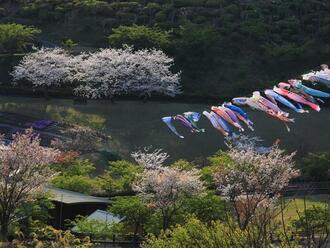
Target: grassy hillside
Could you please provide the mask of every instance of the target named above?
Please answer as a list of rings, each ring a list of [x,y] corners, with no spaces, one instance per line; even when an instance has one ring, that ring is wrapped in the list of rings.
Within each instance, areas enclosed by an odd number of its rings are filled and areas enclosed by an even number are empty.
[[[182,76],[185,94],[194,96],[227,97],[240,94],[272,84],[274,81],[295,76],[316,65],[328,62],[330,55],[330,2],[313,0],[173,0],[130,0],[126,1],[72,0],[24,0],[10,1],[1,0],[0,5],[0,23],[14,22],[38,26],[42,31],[39,42],[45,44],[61,44],[61,40],[68,38],[72,39],[82,47],[104,47],[109,44],[107,37],[112,33],[114,28],[121,26],[143,25],[149,27],[156,27],[163,31],[168,31],[170,39],[169,45],[161,48],[176,59],[176,68],[183,71]]]

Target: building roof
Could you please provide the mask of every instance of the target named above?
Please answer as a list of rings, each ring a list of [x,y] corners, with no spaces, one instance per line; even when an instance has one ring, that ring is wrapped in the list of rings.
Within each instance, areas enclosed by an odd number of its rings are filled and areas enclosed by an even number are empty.
[[[109,212],[101,210],[97,209],[99,210],[94,211],[92,214],[87,217],[87,219],[94,220],[105,221],[103,222],[110,223],[118,223],[124,219]]]
[[[58,188],[51,187],[47,187],[45,192],[49,192],[51,194],[50,198],[54,201],[61,202],[65,204],[70,204],[89,203],[105,203],[107,204],[111,202],[108,198],[91,196],[76,192]]]
[[[96,220],[101,222],[105,224],[106,225],[110,225],[112,224],[121,222],[124,218],[114,215],[112,213],[97,209],[99,210],[94,211],[94,212],[86,218],[89,220]],[[76,226],[74,226],[71,230],[75,232],[79,232],[79,228]]]

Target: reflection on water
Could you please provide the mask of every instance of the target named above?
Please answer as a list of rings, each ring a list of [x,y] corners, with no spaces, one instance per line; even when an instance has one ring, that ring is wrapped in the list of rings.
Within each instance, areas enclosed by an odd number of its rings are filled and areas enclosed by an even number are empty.
[[[112,151],[120,153],[123,157],[128,158],[131,152],[145,146],[153,146],[157,148],[162,148],[170,154],[172,159],[185,158],[191,160],[202,157],[207,157],[221,148],[225,148],[222,136],[217,133],[205,118],[200,121],[199,126],[206,128],[206,133],[191,134],[180,126],[176,125],[180,133],[184,134],[185,139],[181,140],[171,133],[160,119],[163,116],[172,115],[186,111],[201,111],[209,108],[209,106],[202,104],[168,103],[158,102],[145,103],[133,101],[121,101],[114,104],[107,101],[91,101],[86,105],[74,105],[72,100],[66,99],[54,99],[47,101],[36,98],[1,97],[0,102],[0,111],[5,111],[23,114],[38,118],[45,118],[72,123],[89,126],[112,136],[113,140]],[[330,133],[328,129],[330,125],[330,109],[326,108],[319,113],[312,113],[300,115],[292,113],[296,120],[295,124],[291,125],[291,133],[287,132],[283,124],[259,112],[248,111],[255,124],[255,134],[263,139],[265,145],[270,145],[277,139],[281,139],[281,146],[292,151],[297,150],[299,155],[309,152],[330,150]]]

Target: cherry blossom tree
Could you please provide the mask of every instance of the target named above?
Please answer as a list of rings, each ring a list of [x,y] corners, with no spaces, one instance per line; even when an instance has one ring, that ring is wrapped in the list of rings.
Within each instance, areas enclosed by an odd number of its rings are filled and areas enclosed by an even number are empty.
[[[259,153],[263,153],[265,154],[270,152],[273,148],[273,146],[269,146],[267,147],[260,145],[263,140],[258,137],[248,135],[241,134],[231,137],[225,137],[225,144],[226,144],[228,148],[234,148],[238,150],[249,150],[253,149],[255,152]],[[280,141],[278,138],[274,143],[274,145],[278,145]]]
[[[134,51],[132,47],[125,46],[124,48],[118,49],[110,48],[101,50],[93,53],[85,53],[75,56],[70,55],[64,49],[58,48],[42,48],[25,56],[19,64],[13,70],[12,75],[15,83],[25,80],[31,82],[34,87],[40,87],[44,89],[46,94],[49,87],[58,87],[62,86],[66,83],[78,83],[74,90],[74,94],[87,98],[94,99],[111,97],[115,95],[130,94],[139,94],[142,96],[150,96],[154,93],[163,95],[174,96],[181,93],[180,73],[172,73],[170,70],[173,64],[173,59],[167,56],[160,50],[150,49]]]
[[[53,174],[48,165],[56,160],[60,153],[58,150],[40,146],[40,138],[33,133],[32,129],[28,129],[23,133],[13,135],[13,142],[7,146],[2,145],[0,149],[0,232],[1,238],[5,240],[8,234],[8,226],[13,220],[15,211],[19,204],[31,197],[44,186],[47,181],[51,178]]]
[[[290,180],[299,175],[299,171],[295,169],[293,159],[294,153],[287,155],[275,145],[268,153],[264,154],[260,153],[253,148],[247,149],[242,149],[232,148],[223,156],[228,156],[229,160],[224,164],[219,164],[218,170],[214,176],[215,182],[220,193],[233,205],[238,224],[244,230],[255,215],[258,209],[271,207],[278,199],[283,189],[288,185]]]
[[[67,53],[64,49],[58,48],[42,48],[37,50],[34,52],[30,53],[23,57],[22,61],[16,66],[14,68],[13,72],[11,73],[13,77],[14,83],[25,80],[31,82],[34,87],[38,88],[42,88],[45,90],[45,94],[47,94],[47,90],[52,87],[56,87],[63,86],[63,84],[72,80],[73,76],[77,63],[76,58],[75,59]]]
[[[150,165],[149,161],[156,161],[157,164],[159,153],[154,153],[156,158],[146,160],[148,161],[146,169],[139,175],[139,179],[133,184],[133,188],[145,202],[149,203],[149,206],[160,209],[163,220],[163,228],[164,230],[168,228],[175,213],[182,207],[183,201],[185,198],[201,194],[204,190],[203,182],[201,182],[198,170],[194,169],[187,171],[176,168],[166,167],[159,164],[154,166]]]
[[[165,55],[162,51],[154,49],[150,50],[146,49],[134,51],[132,47],[126,46],[120,49],[106,48],[94,53],[84,54],[80,55],[80,63],[76,63],[79,67],[78,71],[75,75],[75,79],[80,82],[85,82],[74,89],[75,94],[92,99],[111,97],[115,95],[128,94],[139,94],[143,96],[149,96],[153,93],[174,96],[181,93],[179,79],[181,73],[172,73],[170,69],[173,63],[173,59]]]
[[[151,152],[150,149],[151,148],[146,147],[141,151],[133,152],[131,155],[132,158],[140,165],[147,169],[154,169],[158,168],[162,166],[164,162],[169,156],[166,152],[162,152],[162,149],[157,149]]]

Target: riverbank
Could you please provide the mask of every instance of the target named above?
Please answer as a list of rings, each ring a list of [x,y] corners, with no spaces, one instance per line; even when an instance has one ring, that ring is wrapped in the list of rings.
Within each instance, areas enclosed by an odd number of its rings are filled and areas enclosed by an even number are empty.
[[[131,101],[154,102],[160,102],[183,103],[218,104],[225,101],[228,101],[236,95],[225,97],[219,97],[201,96],[189,94],[184,94],[174,97],[156,95],[151,97],[147,99],[134,95],[127,95],[115,96],[112,100],[112,102],[121,101]],[[17,97],[21,97],[44,98],[45,100],[45,95],[43,89],[35,89],[31,87],[20,87],[8,86],[0,85],[0,96]],[[82,102],[80,98],[72,94],[72,89],[68,88],[64,89],[52,89],[48,90],[48,97],[52,98],[71,99],[76,100]],[[109,99],[101,99],[99,100],[110,101]],[[242,92],[242,96],[244,95]]]
[[[223,97],[201,96],[189,94],[184,94],[173,97],[157,95],[151,97],[147,99],[134,95],[128,95],[114,96],[111,100],[112,104],[113,103],[124,101],[140,101],[145,103],[149,102],[180,103],[203,104],[218,105],[224,102],[229,101],[234,97],[247,96],[251,95],[253,93],[250,91],[244,91],[234,95]],[[43,89],[35,89],[31,87],[20,87],[8,86],[0,85],[0,96],[15,97],[25,97],[38,98],[45,99],[45,95]],[[60,89],[52,89],[48,90],[48,97],[51,98],[68,99],[72,99],[76,103],[83,104],[87,104],[88,102],[94,100],[85,100],[78,97],[72,94],[72,89],[68,88],[62,88]],[[320,105],[323,106],[330,107],[330,100],[326,100]],[[98,99],[98,101],[110,101],[110,99]],[[283,107],[284,109],[287,107]]]

